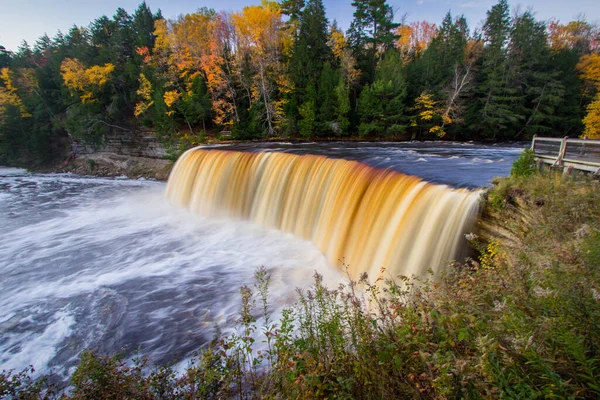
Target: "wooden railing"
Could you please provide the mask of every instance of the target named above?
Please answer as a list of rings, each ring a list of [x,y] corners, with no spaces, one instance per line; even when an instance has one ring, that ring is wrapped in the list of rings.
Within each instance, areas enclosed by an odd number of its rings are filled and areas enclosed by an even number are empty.
[[[600,140],[579,139],[561,138],[547,138],[534,136],[532,142],[531,148],[534,152],[536,159],[541,162],[556,167],[563,167],[566,173],[572,169],[576,169],[600,174]]]

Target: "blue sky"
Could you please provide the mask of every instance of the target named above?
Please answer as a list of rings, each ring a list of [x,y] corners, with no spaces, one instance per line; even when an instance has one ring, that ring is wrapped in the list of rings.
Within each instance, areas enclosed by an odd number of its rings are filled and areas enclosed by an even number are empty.
[[[24,38],[32,45],[37,38],[46,33],[50,36],[54,36],[58,30],[65,32],[74,24],[87,26],[90,21],[104,14],[111,16],[119,6],[124,8],[129,12],[133,12],[141,0],[0,0],[0,44],[11,50],[15,50]],[[486,12],[497,0],[387,0],[397,11],[397,20],[407,13],[407,21],[424,19],[438,24],[450,9],[454,15],[464,14],[472,27],[477,27],[485,17]],[[529,0],[509,1],[512,8],[520,7],[524,9],[532,7],[538,18],[544,20],[553,17],[565,22],[574,19],[580,14],[585,14],[589,22],[600,22],[600,0]],[[203,0],[197,1],[175,0],[146,0],[148,4],[154,12],[160,7],[165,17],[173,18],[181,14],[190,13],[203,6],[211,7],[219,10],[234,11],[239,10],[245,6],[260,3],[260,0]],[[350,0],[324,0],[330,20],[336,19],[342,28],[347,28],[352,18],[353,8]]]

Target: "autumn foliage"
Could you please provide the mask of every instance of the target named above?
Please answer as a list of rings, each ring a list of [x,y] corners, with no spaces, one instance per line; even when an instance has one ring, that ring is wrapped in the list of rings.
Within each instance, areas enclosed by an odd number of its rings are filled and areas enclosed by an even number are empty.
[[[532,11],[511,12],[507,0],[500,0],[489,9],[481,29],[474,29],[463,16],[446,15],[441,22],[394,20],[400,14],[385,1],[357,0],[353,2],[354,17],[347,31],[327,18],[323,0],[264,1],[231,13],[205,8],[168,20],[142,3],[132,15],[119,8],[113,17],[101,16],[86,27],[73,27],[68,33],[39,39],[32,48],[26,44],[13,53],[0,46],[0,155],[22,154],[43,160],[61,152],[51,147],[67,136],[97,143],[107,130],[152,130],[175,152],[228,130],[234,139],[281,137],[308,139],[358,137],[367,139],[416,140],[525,140],[534,135],[600,137],[599,61],[600,41],[598,27],[583,20],[564,22],[556,20],[538,21]]]

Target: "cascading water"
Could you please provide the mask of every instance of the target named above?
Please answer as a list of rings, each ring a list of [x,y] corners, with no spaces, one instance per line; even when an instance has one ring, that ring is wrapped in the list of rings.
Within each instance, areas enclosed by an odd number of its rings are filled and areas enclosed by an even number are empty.
[[[281,153],[251,153],[227,151],[192,149],[180,157],[171,174],[167,188],[167,199],[173,204],[187,208],[197,215],[251,220],[267,227],[276,228],[314,242],[335,266],[342,260],[354,280],[365,272],[373,279],[385,271],[385,277],[421,275],[430,269],[436,272],[456,257],[463,246],[463,233],[468,229],[478,210],[479,192],[426,183],[420,179],[389,170],[380,170],[358,162],[310,155],[301,156]]]

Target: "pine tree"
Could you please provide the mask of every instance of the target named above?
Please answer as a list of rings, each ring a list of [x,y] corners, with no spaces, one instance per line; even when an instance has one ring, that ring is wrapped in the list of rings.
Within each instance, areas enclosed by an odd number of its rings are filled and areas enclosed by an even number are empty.
[[[331,64],[328,62],[324,64],[319,82],[317,101],[318,106],[319,104],[317,121],[320,128],[320,134],[326,136],[335,133],[336,111],[337,96],[335,90],[339,80],[339,72],[331,67]]]
[[[287,109],[288,124],[292,125],[300,116],[297,110],[304,109],[305,112],[313,107],[317,110],[321,107],[316,93],[311,97],[308,92],[308,87],[312,85],[312,89],[318,92],[318,87],[324,64],[332,58],[332,53],[328,43],[328,22],[322,0],[308,0],[300,18],[299,36],[294,46],[290,63],[290,79],[294,87],[294,93],[289,94],[292,98],[289,103],[299,105],[298,109]],[[303,107],[305,102],[315,102],[311,105]],[[308,131],[305,124],[304,132]],[[317,116],[315,111],[315,121]]]
[[[348,117],[351,107],[347,86],[343,74],[340,73],[338,83],[335,89],[336,101],[335,113],[336,119],[334,130],[335,134],[340,136],[348,133],[350,122]]]
[[[308,0],[300,21],[300,29],[297,43],[294,47],[291,63],[292,65],[292,79],[295,84],[296,90],[300,91],[300,95],[305,90],[310,82],[317,82],[321,74],[324,63],[332,58],[331,50],[328,45],[328,21],[325,15],[325,11],[322,0]]]
[[[360,136],[365,136],[374,134],[384,136],[400,138],[406,130],[404,110],[404,102],[407,92],[407,86],[399,53],[392,49],[387,53],[378,66],[374,83],[363,90],[359,99],[359,111],[361,115],[361,123],[359,127]]]
[[[552,132],[552,126],[557,121],[554,115],[556,107],[561,103],[564,96],[564,86],[558,79],[559,73],[550,62],[550,54],[547,44],[548,40],[544,23],[536,21],[530,12],[526,12],[520,15],[515,16],[511,31],[508,58],[510,82],[511,87],[515,89],[518,101],[513,102],[512,111],[519,114],[524,122],[514,134],[514,138],[528,139],[535,134],[544,134]]]
[[[11,57],[11,52],[7,50],[4,46],[0,45],[0,68],[2,68],[10,65]]]
[[[347,34],[349,39],[350,45],[353,49],[356,57],[369,82],[373,79],[376,66],[379,60],[387,50],[393,48],[395,41],[398,37],[395,31],[400,24],[393,22],[394,16],[393,8],[388,4],[386,0],[356,0],[351,3],[355,10],[353,16],[353,20]]]
[[[483,27],[483,36],[485,44],[482,59],[480,79],[477,86],[477,100],[470,111],[469,119],[470,127],[483,137],[491,139],[507,139],[514,135],[515,126],[523,122],[523,116],[514,111],[514,106],[519,100],[515,89],[509,86],[509,70],[506,55],[506,48],[510,31],[509,7],[506,0],[500,0],[487,14],[487,18]]]
[[[317,116],[316,95],[316,90],[313,84],[311,82],[307,88],[305,98],[303,104],[299,108],[299,114],[301,118],[298,123],[299,128],[299,132],[305,139],[310,139],[314,136],[316,125]]]
[[[154,46],[155,35],[153,34],[154,30],[154,23],[155,19],[150,9],[144,0],[138,7],[134,13],[133,18],[133,28],[135,35],[136,47],[147,47],[150,51]]]

